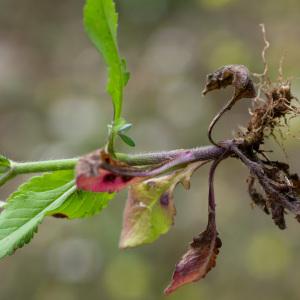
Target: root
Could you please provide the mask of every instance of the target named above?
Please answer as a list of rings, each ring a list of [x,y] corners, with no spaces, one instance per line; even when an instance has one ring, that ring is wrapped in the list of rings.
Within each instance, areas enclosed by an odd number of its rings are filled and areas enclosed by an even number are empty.
[[[268,137],[273,137],[283,150],[287,159],[287,155],[281,142],[284,139],[282,131],[285,128],[289,129],[289,120],[300,115],[300,110],[298,99],[293,96],[291,89],[291,81],[283,77],[283,65],[285,54],[280,60],[278,71],[278,77],[276,81],[272,82],[269,77],[268,72],[268,65],[266,57],[266,53],[270,46],[270,44],[266,36],[265,26],[261,23],[263,38],[265,45],[262,52],[262,58],[264,69],[262,74],[254,73],[253,76],[259,80],[255,85],[257,90],[256,92],[248,70],[245,66],[239,65],[231,65],[220,68],[213,73],[208,75],[204,94],[212,90],[224,88],[231,84],[234,88],[234,95],[213,119],[208,128],[208,138],[214,144],[220,147],[229,147],[235,157],[238,157],[248,168],[250,172],[250,178],[248,181],[248,191],[253,203],[260,207],[266,213],[271,215],[274,222],[280,229],[286,229],[285,215],[288,211],[294,214],[297,220],[300,222],[300,184],[299,175],[289,173],[290,166],[284,162],[273,161],[266,156],[265,151],[262,147]],[[233,139],[231,144],[218,143],[213,140],[212,135],[213,129],[223,114],[230,109],[242,98],[253,98],[252,103],[252,107],[249,113],[250,117],[246,130],[237,134]],[[281,141],[276,137],[275,132],[281,133]]]

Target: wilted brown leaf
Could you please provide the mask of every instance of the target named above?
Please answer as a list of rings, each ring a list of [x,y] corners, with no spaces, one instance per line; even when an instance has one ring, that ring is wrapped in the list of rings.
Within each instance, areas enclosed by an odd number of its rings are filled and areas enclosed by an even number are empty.
[[[203,92],[204,95],[213,90],[218,89],[224,88],[230,85],[233,85],[235,89],[235,93],[234,98],[237,100],[243,98],[253,98],[257,95],[252,81],[250,75],[248,68],[243,65],[228,65],[220,68],[215,71],[207,76],[207,81],[206,86]]]
[[[222,160],[222,157],[218,160],[214,161],[210,169],[209,178],[208,216],[208,222],[206,230],[199,235],[198,237],[193,239],[189,249],[176,266],[171,282],[164,292],[168,295],[180,287],[186,284],[197,281],[205,277],[208,272],[216,265],[216,258],[219,252],[219,249],[222,244],[217,232],[216,225],[216,218],[215,209],[216,205],[215,201],[214,184],[214,177],[215,171],[218,165]]]
[[[165,294],[169,294],[171,293],[180,287],[186,284],[197,281],[205,277],[208,272],[216,265],[216,258],[220,248],[222,244],[217,232],[214,219],[214,216],[210,215],[208,225],[205,231],[201,233],[198,237],[193,239],[189,249],[184,255],[176,266],[175,271],[173,275],[172,281],[169,286],[164,290]]]

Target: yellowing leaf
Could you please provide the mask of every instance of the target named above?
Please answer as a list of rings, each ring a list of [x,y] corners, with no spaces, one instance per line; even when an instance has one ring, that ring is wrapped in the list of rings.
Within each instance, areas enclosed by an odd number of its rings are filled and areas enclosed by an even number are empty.
[[[192,173],[200,166],[204,163],[202,162],[198,162],[172,174],[150,179],[137,184],[132,185],[129,190],[128,197],[124,213],[123,224],[120,241],[120,248],[132,247],[147,243],[150,243],[157,239],[159,236],[168,232],[174,221],[174,217],[176,213],[173,197],[173,192],[176,186],[179,182],[183,183],[185,187],[189,187],[188,182]]]

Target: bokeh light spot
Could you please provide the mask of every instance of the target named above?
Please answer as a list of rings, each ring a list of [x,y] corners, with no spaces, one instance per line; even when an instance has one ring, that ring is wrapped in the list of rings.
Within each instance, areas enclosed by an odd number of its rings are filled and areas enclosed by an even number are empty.
[[[247,249],[246,256],[247,267],[249,272],[253,274],[253,276],[265,279],[271,279],[280,276],[283,271],[287,269],[291,260],[291,254],[288,246],[283,239],[271,232],[267,232],[263,233],[258,233],[249,241],[249,245]]]
[[[147,292],[149,291],[151,282],[151,276],[150,272],[149,267],[146,261],[141,258],[137,256],[131,255],[126,255],[122,254],[112,261],[111,261],[106,270],[104,277],[104,283],[107,291],[113,299],[120,299],[124,300],[128,299],[132,300],[137,299],[146,299]]]

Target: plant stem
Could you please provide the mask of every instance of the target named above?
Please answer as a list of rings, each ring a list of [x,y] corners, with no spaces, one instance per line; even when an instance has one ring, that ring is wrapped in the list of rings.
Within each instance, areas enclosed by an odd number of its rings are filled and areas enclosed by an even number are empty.
[[[195,148],[187,149],[180,149],[167,151],[136,154],[131,154],[117,153],[116,155],[118,159],[130,165],[149,165],[158,164],[170,160],[177,158],[180,155],[189,153],[192,154],[195,161],[200,160],[216,159],[224,153],[225,149],[220,147],[214,146],[203,146]],[[232,142],[230,139],[228,143]]]
[[[76,164],[78,160],[78,158],[73,158],[71,159],[49,160],[45,161],[27,162],[12,162],[12,168],[14,175],[24,174],[28,173],[32,173],[43,172],[52,171],[67,170],[74,169]]]
[[[63,170],[69,170],[74,169],[76,164],[78,160],[78,158],[74,158],[72,159],[50,160],[46,161],[26,162],[15,162],[11,161],[11,168],[5,173],[0,177],[0,186],[4,185],[5,183],[16,176],[21,174],[34,173],[54,171]]]
[[[204,146],[202,147],[187,149],[180,149],[167,151],[136,154],[132,154],[116,153],[116,158],[132,166],[148,166],[155,165],[169,161],[166,166],[162,166],[161,168],[172,167],[181,163],[187,163],[196,161],[216,159],[224,154],[225,149],[217,146]],[[79,159],[80,158],[72,158],[70,159],[65,159],[41,161],[29,162],[17,162],[11,161],[11,168],[0,177],[0,186],[4,185],[8,181],[18,175],[22,174],[46,172],[65,170],[70,170],[74,169]],[[232,142],[230,139],[228,143]]]

